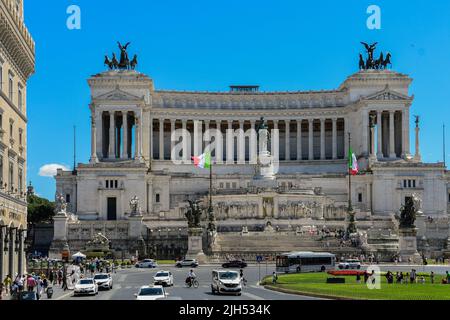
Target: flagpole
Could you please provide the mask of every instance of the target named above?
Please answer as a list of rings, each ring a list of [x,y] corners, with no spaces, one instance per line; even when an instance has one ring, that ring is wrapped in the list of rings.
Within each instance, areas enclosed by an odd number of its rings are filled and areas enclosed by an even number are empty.
[[[352,133],[348,132],[348,143],[349,147],[348,154],[349,159],[347,167],[348,174],[349,178],[348,183],[349,187],[348,198],[348,223],[347,232],[347,236],[348,238],[351,234],[356,232],[356,228],[354,214],[351,197],[352,197],[351,188],[351,178],[352,174],[351,171],[350,164],[353,163],[353,154],[351,154],[351,134]],[[352,162],[350,162],[350,159],[352,159]]]

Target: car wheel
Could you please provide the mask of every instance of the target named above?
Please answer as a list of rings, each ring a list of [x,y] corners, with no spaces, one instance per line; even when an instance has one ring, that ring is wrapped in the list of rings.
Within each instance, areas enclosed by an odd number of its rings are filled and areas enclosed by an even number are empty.
[[[301,268],[299,267],[298,266],[296,270],[298,274],[299,273],[301,272]]]
[[[346,267],[345,265],[345,269],[349,269],[349,268],[348,264]]]
[[[359,265],[358,264],[357,269],[360,269],[362,267]]]
[[[337,267],[342,270],[344,268],[342,267],[344,266],[340,265]]]
[[[326,269],[325,266],[322,266],[321,268],[321,272],[325,272]]]

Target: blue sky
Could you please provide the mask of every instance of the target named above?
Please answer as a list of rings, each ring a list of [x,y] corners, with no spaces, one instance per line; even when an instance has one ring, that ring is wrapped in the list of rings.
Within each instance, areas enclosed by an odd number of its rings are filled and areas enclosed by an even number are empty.
[[[259,84],[262,90],[308,90],[337,88],[348,76],[357,71],[358,53],[363,49],[359,42],[379,42],[378,50],[391,51],[395,70],[415,78],[410,91],[415,97],[411,115],[418,114],[422,116],[421,149],[424,160],[430,162],[442,161],[442,125],[444,121],[450,133],[450,118],[447,111],[450,106],[450,2],[445,0],[427,1],[382,1],[378,0],[316,1],[219,0],[215,1],[167,1],[135,0],[126,2],[114,0],[46,0],[50,4],[44,6],[42,2],[25,0],[25,21],[36,42],[36,72],[28,83],[28,181],[32,181],[38,194],[53,199],[55,187],[54,178],[39,176],[39,170],[43,165],[55,163],[72,167],[73,125],[77,125],[77,162],[88,162],[90,152],[89,91],[87,79],[90,75],[104,71],[103,56],[117,50],[116,41],[131,41],[130,54],[139,54],[139,70],[153,78],[157,89],[197,90],[226,90],[229,84]],[[73,4],[81,7],[81,30],[70,30],[66,27],[67,7]],[[367,7],[373,4],[381,8],[381,30],[370,30],[366,27]],[[450,159],[450,145],[447,149],[447,163]]]

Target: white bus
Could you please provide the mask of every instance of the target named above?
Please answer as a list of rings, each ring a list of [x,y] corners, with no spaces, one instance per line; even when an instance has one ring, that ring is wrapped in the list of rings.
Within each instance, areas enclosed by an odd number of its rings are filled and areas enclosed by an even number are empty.
[[[301,252],[292,252],[283,254],[277,256],[276,261],[276,271],[279,273],[289,273],[312,272],[324,272],[328,270],[335,270],[336,259],[335,255],[330,253]]]

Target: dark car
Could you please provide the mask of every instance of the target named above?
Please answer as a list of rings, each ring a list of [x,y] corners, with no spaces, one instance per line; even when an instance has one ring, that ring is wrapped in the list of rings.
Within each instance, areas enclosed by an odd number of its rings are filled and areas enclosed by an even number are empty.
[[[222,266],[224,268],[243,268],[247,267],[247,263],[245,261],[239,260],[234,260],[223,263]]]

